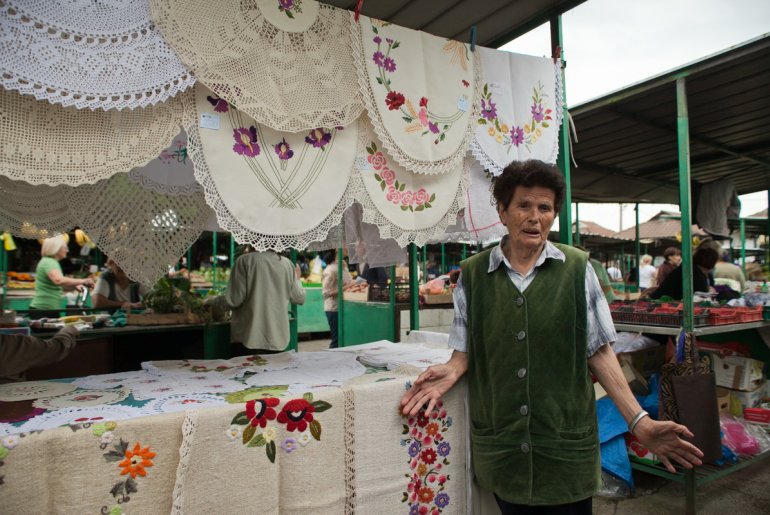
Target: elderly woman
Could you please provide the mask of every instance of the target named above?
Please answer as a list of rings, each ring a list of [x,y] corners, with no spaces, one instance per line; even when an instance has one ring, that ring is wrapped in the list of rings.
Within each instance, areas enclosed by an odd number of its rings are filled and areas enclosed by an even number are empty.
[[[108,270],[102,273],[97,280],[95,288],[93,292],[93,307],[98,309],[111,308],[121,308],[125,310],[142,307],[141,299],[146,293],[146,288],[140,284],[130,280],[126,274],[111,257],[106,264]]]
[[[429,414],[440,399],[465,373],[468,377],[472,459],[477,482],[494,493],[502,514],[527,513],[528,506],[549,506],[547,513],[590,514],[599,471],[599,447],[594,394],[589,372],[593,373],[626,419],[630,430],[646,447],[653,450],[672,473],[672,460],[687,468],[701,464],[702,452],[679,436],[693,436],[687,428],[672,421],[653,421],[633,397],[610,344],[616,336],[605,297],[586,253],[568,246],[549,242],[547,236],[563,201],[565,182],[557,167],[534,160],[510,164],[494,182],[493,193],[500,219],[509,232],[497,246],[461,262],[461,275],[454,293],[455,313],[449,345],[454,351],[448,363],[427,368],[401,398],[402,412],[415,417],[425,405]]]
[[[62,294],[64,290],[76,290],[81,291],[85,288],[90,288],[94,286],[94,282],[90,278],[78,279],[64,276],[59,261],[66,257],[68,252],[68,246],[63,236],[58,235],[43,241],[41,249],[41,259],[36,267],[35,294],[29,308],[35,310],[43,310],[47,312],[38,312],[36,316],[58,317],[62,302]]]

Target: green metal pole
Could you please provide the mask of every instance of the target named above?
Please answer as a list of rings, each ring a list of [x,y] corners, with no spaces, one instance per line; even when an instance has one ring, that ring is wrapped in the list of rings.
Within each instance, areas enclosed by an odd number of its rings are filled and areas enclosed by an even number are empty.
[[[290,339],[288,347],[288,350],[298,352],[298,308],[296,304],[290,303]],[[297,251],[293,247],[290,251],[290,258],[293,264],[296,265],[297,259]],[[234,261],[231,261],[231,273],[234,266]],[[231,236],[231,245],[233,240]],[[231,256],[233,255],[231,248]]]
[[[417,251],[414,243],[410,243],[408,246],[409,270],[410,296],[410,330],[419,330],[419,286],[417,278]]]
[[[187,252],[187,262],[188,272],[191,272],[193,268],[192,267],[192,246],[189,246]]]
[[[233,266],[234,268],[235,254],[235,242],[234,237],[231,233],[230,236],[230,248],[229,265],[232,272]],[[296,254],[293,259],[293,262],[296,262]]]
[[[217,288],[217,242],[217,233],[215,230],[212,235],[212,288],[215,289]]]
[[[564,175],[566,185],[564,201],[559,214],[559,239],[562,244],[572,245],[571,192],[570,167],[570,150],[568,112],[566,98],[566,84],[564,70],[561,72],[563,96],[559,100],[563,103],[564,119],[559,132],[559,151],[557,165]],[[564,51],[561,15],[550,18],[550,29],[552,54],[556,55],[559,48],[562,60],[564,59]]]
[[[422,275],[423,281],[427,281],[427,244],[422,247]]]
[[[740,220],[740,227],[741,249],[741,264],[742,270],[745,277],[746,271],[746,240],[745,221],[742,217]]]
[[[640,270],[641,266],[640,257],[640,245],[639,222],[639,206],[638,202],[635,206],[635,244],[636,260],[637,276],[636,281],[637,287],[637,291],[641,291],[640,282]]]
[[[575,203],[575,228],[576,228],[574,236],[574,242],[577,246],[581,244],[580,224],[579,211],[579,203]]]
[[[676,80],[677,116],[677,137],[679,172],[679,189],[681,220],[682,246],[683,304],[683,328],[685,332],[691,333],[694,329],[693,308],[692,252],[691,217],[690,164],[689,121],[686,86],[686,81],[683,77]]]
[[[344,325],[344,321],[343,278],[343,268],[344,264],[343,257],[343,250],[341,247],[337,249],[337,256],[336,260],[337,264],[338,284],[338,329],[338,347],[344,347],[345,336]]]
[[[467,257],[467,244],[463,243],[462,245],[461,256],[461,260],[465,260]]]
[[[440,275],[442,275],[446,273],[446,259],[445,244],[441,242],[441,266],[440,271],[441,269]]]
[[[395,292],[396,274],[396,269],[394,265],[389,268],[389,298],[391,321],[390,328],[391,326],[391,336],[390,341],[395,342],[398,329],[396,326],[396,296]]]
[[[0,271],[2,271],[2,284],[3,288],[2,299],[2,303],[0,304],[0,308],[5,309],[8,285],[8,258],[7,253],[5,249],[4,242],[0,242]]]

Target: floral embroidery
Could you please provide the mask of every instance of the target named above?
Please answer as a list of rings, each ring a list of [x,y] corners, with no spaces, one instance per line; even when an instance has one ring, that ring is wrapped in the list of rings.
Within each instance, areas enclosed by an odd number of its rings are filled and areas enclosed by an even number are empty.
[[[532,105],[530,109],[531,117],[525,125],[515,125],[511,127],[501,121],[497,113],[497,108],[492,99],[492,93],[489,84],[484,85],[480,102],[481,116],[478,120],[479,125],[488,125],[488,135],[494,138],[498,144],[506,145],[508,153],[514,147],[518,147],[523,144],[529,151],[529,146],[537,141],[542,135],[542,130],[549,128],[553,110],[544,105],[544,101],[547,97],[542,84],[538,83],[537,87],[533,87]]]
[[[234,151],[239,154],[250,157],[255,157],[259,155],[261,150],[257,142],[257,128],[253,125],[248,128],[242,127],[233,130],[233,137],[235,141],[233,148]]]
[[[140,443],[136,443],[133,449],[129,449],[129,444],[121,438],[118,442],[113,444],[115,438],[114,431],[117,427],[116,422],[108,422],[93,424],[92,429],[93,434],[100,438],[100,449],[105,450],[112,444],[112,448],[102,455],[108,463],[117,463],[121,476],[130,476],[115,483],[109,492],[118,504],[111,507],[105,505],[101,507],[100,514],[119,515],[124,513],[121,506],[130,501],[131,495],[138,492],[137,476],[146,477],[148,468],[154,465],[152,459],[156,457],[156,453],[151,451],[149,446],[142,447]]]
[[[419,212],[432,207],[432,203],[436,198],[435,193],[429,194],[425,188],[421,188],[416,191],[406,190],[406,184],[400,183],[397,179],[395,172],[387,167],[387,159],[383,153],[378,150],[375,142],[371,142],[367,149],[368,154],[367,158],[372,167],[379,172],[374,174],[374,178],[380,183],[381,190],[386,192],[386,199],[396,205],[400,205],[401,211]]]
[[[449,505],[450,497],[446,491],[446,484],[451,478],[442,469],[450,464],[451,445],[445,438],[445,434],[452,425],[452,419],[443,408],[443,402],[439,401],[433,411],[428,415],[422,410],[414,417],[409,417],[404,425],[402,434],[407,436],[400,443],[407,448],[407,462],[412,472],[404,475],[408,480],[407,488],[403,493],[402,502],[408,503],[410,514],[439,514]]]
[[[320,442],[322,430],[321,424],[313,415],[331,409],[331,404],[322,400],[314,401],[312,393],[305,393],[302,398],[287,401],[278,413],[274,410],[280,403],[279,399],[270,397],[252,400],[246,403],[246,409],[235,416],[225,434],[232,441],[240,438],[241,442],[248,447],[265,447],[267,458],[274,464],[277,450],[276,441],[280,425],[285,425],[287,433],[297,432],[287,436],[283,440],[280,446],[287,455],[302,447],[306,447],[312,438]],[[279,426],[269,425],[268,421],[276,420]],[[259,433],[257,428],[263,429]]]
[[[391,86],[391,79],[388,75],[397,71],[397,63],[391,52],[400,47],[400,42],[388,37],[383,41],[375,24],[372,19],[372,30],[375,35],[372,41],[377,45],[377,49],[372,56],[372,61],[377,65],[378,73],[375,80],[387,90],[384,101],[389,111],[400,111],[403,120],[408,124],[405,128],[405,132],[412,133],[419,132],[421,136],[430,135],[435,137],[433,143],[437,144],[445,140],[447,131],[451,128],[454,123],[462,118],[465,110],[458,107],[455,113],[450,116],[441,116],[428,109],[428,97],[421,97],[418,110],[411,101],[405,97],[403,93],[393,90]],[[448,40],[441,50],[451,55],[450,66],[459,62],[463,70],[467,70],[469,57],[466,45],[456,41]],[[468,81],[462,80],[465,87],[469,85]],[[389,24],[382,24],[383,28]]]
[[[281,396],[287,391],[288,386],[276,386],[254,387],[236,392],[230,393],[225,395],[226,402],[233,404],[240,404],[255,399],[260,399],[268,397]]]
[[[274,146],[274,150],[278,157],[280,162],[280,166],[282,170],[285,170],[287,166],[287,161],[294,156],[294,152],[284,138],[282,138],[282,141]]]
[[[208,95],[206,98],[209,103],[214,107],[214,111],[219,113],[223,113],[227,112],[229,108],[229,104],[226,100],[222,99],[217,96]]]
[[[176,162],[186,164],[187,157],[188,157],[186,145],[183,140],[177,140],[173,143],[177,147],[172,151],[163,151],[158,158],[163,164],[168,164],[172,162]],[[121,379],[112,379],[107,382],[121,382]]]
[[[305,137],[305,142],[311,145],[315,148],[319,148],[324,151],[324,147],[331,141],[332,134],[328,132],[321,128],[317,128],[310,131],[309,136]]]
[[[300,13],[302,12],[301,8],[302,0],[278,0],[278,5],[279,11],[284,12],[287,16],[292,19],[294,18],[294,13]]]

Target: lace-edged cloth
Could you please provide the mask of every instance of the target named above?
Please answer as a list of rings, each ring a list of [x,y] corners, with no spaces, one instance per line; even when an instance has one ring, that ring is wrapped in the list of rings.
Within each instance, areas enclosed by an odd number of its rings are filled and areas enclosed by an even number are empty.
[[[182,118],[182,94],[158,105],[131,111],[95,111],[74,109],[39,101],[14,91],[0,89],[0,159],[0,175],[34,184],[63,185],[74,186],[93,183],[121,172],[127,172],[138,166],[143,166],[162,152],[179,132]]]
[[[381,239],[394,238],[402,248],[411,243],[421,246],[427,242],[441,237],[449,225],[455,223],[459,213],[465,206],[465,190],[467,186],[467,172],[473,160],[469,157],[456,164],[453,169],[439,175],[420,174],[409,171],[395,161],[388,153],[384,152],[371,126],[367,126],[367,143],[365,155],[356,160],[356,172],[363,181],[365,193],[360,200],[363,207],[363,221],[378,226]]]
[[[150,0],[153,18],[167,41],[194,71],[199,80],[222,98],[261,124],[278,131],[299,132],[321,127],[329,129],[352,124],[364,108],[356,84],[356,73],[349,46],[350,33],[348,12],[308,0],[301,1],[301,10],[308,14],[317,10],[317,16],[311,24],[305,15],[295,14],[290,17],[280,10],[278,0],[223,0],[215,5],[207,0]]]
[[[298,134],[278,132],[259,124],[231,105],[220,108],[209,100],[213,94],[200,84],[195,89],[195,101],[185,102],[185,128],[190,138],[189,149],[194,165],[196,180],[203,185],[207,203],[215,210],[219,225],[232,233],[237,242],[250,244],[260,251],[271,249],[279,251],[289,248],[305,248],[310,242],[324,239],[331,228],[339,224],[345,209],[353,203],[359,182],[350,180],[357,149],[363,148],[361,136],[363,130],[360,122],[343,128],[329,130],[317,129]],[[201,120],[215,119],[217,128],[200,127]]]
[[[129,0],[122,2],[84,2],[80,0],[1,0],[0,5],[0,83],[4,88],[18,91],[52,103],[90,109],[130,109],[158,104],[193,85],[195,78],[166,43],[151,22],[148,0]]]
[[[360,91],[376,134],[389,154],[403,167],[413,172],[429,174],[446,173],[462,162],[470,144],[477,116],[476,109],[480,93],[479,88],[480,65],[468,45],[362,16],[359,23],[351,21],[352,44]]]
[[[135,168],[129,172],[128,177],[131,181],[141,186],[143,189],[166,195],[190,195],[196,192],[202,192],[202,187],[195,181],[193,164],[187,153],[187,134],[182,130],[169,146],[160,153],[160,155],[142,167]]]
[[[459,233],[446,234],[452,241],[469,241],[484,243],[499,239],[507,233],[507,229],[501,222],[491,195],[491,172],[485,171],[480,163],[474,162],[469,171],[470,185],[466,192],[466,205],[463,215],[463,231]]]
[[[74,228],[77,224],[70,211],[61,187],[42,185],[32,185],[26,182],[13,180],[0,176],[0,226],[15,236],[32,239],[45,239],[57,234],[67,232]]]
[[[510,162],[535,159],[554,164],[558,155],[558,136],[563,114],[561,70],[561,62],[554,63],[551,58],[537,57],[480,47],[476,49],[482,63],[483,74],[477,121],[471,151],[478,161],[495,175],[499,175]]]
[[[187,195],[169,196],[146,190],[129,180],[127,174],[120,174],[99,183],[69,189],[66,198],[70,211],[76,214],[77,223],[91,238],[98,247],[118,264],[130,278],[146,285],[153,285],[199,237],[211,212],[201,191]]]

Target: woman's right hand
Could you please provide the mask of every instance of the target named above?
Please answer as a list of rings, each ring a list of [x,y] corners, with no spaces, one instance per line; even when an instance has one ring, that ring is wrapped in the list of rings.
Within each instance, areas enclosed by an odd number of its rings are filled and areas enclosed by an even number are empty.
[[[83,287],[91,289],[95,286],[94,281],[90,278],[85,278],[80,283]],[[78,290],[82,292],[82,289]]]

